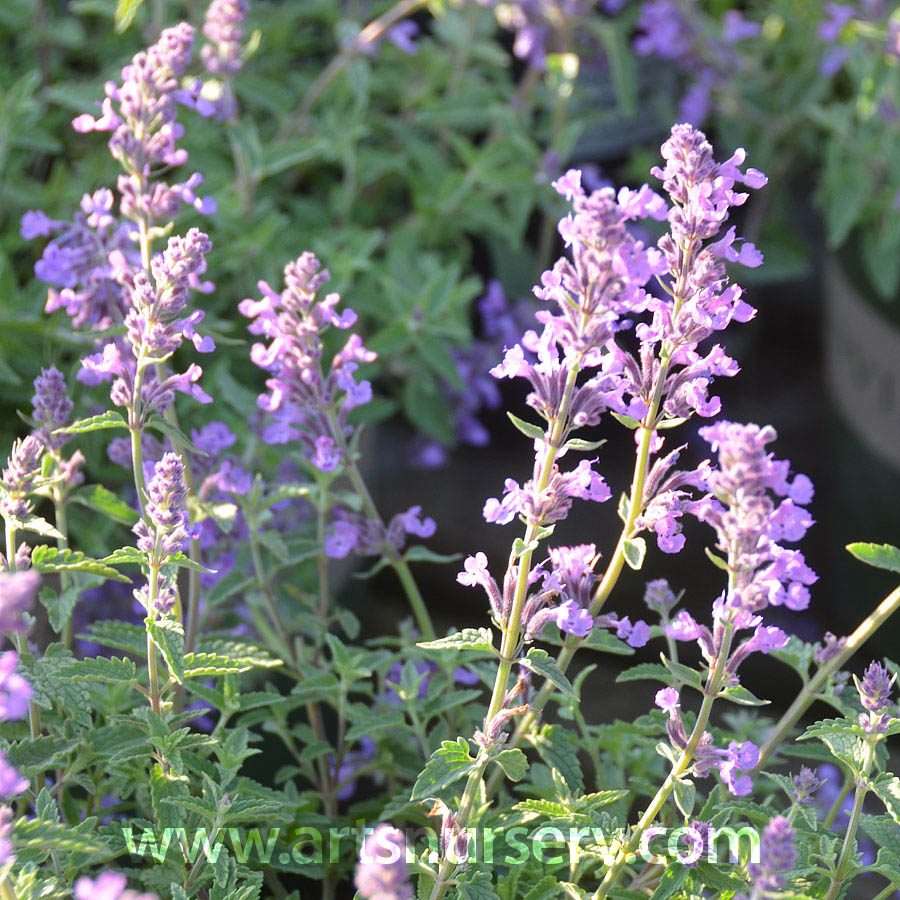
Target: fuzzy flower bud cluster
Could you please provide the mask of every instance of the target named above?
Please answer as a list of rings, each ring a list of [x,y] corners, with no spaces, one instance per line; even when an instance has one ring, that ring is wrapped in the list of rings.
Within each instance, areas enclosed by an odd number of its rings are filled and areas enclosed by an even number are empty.
[[[154,168],[181,166],[187,161],[187,152],[176,145],[185,128],[177,119],[179,106],[187,106],[207,115],[213,112],[212,106],[200,97],[201,83],[198,78],[187,88],[182,87],[181,79],[191,61],[194,39],[194,29],[184,22],[164,30],[155,44],[135,55],[131,63],[123,68],[121,84],[107,81],[99,118],[86,113],[75,118],[72,126],[79,132],[111,132],[109,150],[125,171],[118,181],[122,215],[127,219],[151,222],[171,219],[184,204],[193,206],[205,215],[216,211],[212,198],[198,196],[195,192],[203,179],[197,172],[182,183],[168,185],[162,182],[149,182]]]
[[[155,366],[169,358],[187,338],[199,353],[210,353],[216,348],[213,338],[199,335],[195,328],[204,318],[203,310],[194,310],[186,314],[191,289],[208,292],[213,286],[199,279],[206,270],[206,255],[210,249],[210,242],[203,232],[193,227],[183,236],[171,236],[165,250],[152,258],[150,274],[142,270],[134,273],[124,270],[123,275],[129,297],[129,307],[125,318],[126,341],[111,340],[100,351],[83,359],[78,379],[89,386],[112,380],[111,397],[115,405],[141,409],[144,422],[152,412],[162,413],[172,405],[176,391],[188,394],[201,403],[211,403],[212,399],[198,384],[203,368],[192,362],[184,372],[158,379]],[[135,396],[140,382],[140,396]]]
[[[6,467],[0,476],[0,513],[4,518],[21,520],[27,517],[33,510],[33,505],[28,498],[29,493],[35,488],[40,475],[40,469],[45,447],[37,435],[30,435],[16,441],[13,445]]]
[[[170,557],[184,549],[192,535],[188,510],[184,466],[178,454],[169,452],[156,464],[155,471],[147,486],[147,498],[142,517],[133,528],[137,541],[138,548],[149,555],[153,567],[160,567]],[[149,586],[145,585],[137,594],[138,599],[150,613],[167,612],[175,603],[175,581],[161,576],[156,596],[150,597]]]
[[[870,733],[880,733],[886,731],[892,714],[896,714],[897,708],[892,696],[896,675],[892,676],[884,666],[873,661],[867,668],[862,679],[857,682],[858,695],[865,712],[860,714],[859,723]]]

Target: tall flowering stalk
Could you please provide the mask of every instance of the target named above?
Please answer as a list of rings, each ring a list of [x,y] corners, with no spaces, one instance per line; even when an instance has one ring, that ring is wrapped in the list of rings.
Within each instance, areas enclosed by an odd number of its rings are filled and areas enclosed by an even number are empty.
[[[666,164],[651,171],[662,182],[669,202],[645,184],[637,190],[622,187],[616,199],[627,222],[649,218],[668,222],[669,229],[654,247],[643,249],[643,262],[657,289],[641,293],[636,304],[618,310],[617,333],[633,325],[624,314],[650,313],[650,319],[632,327],[639,344],[635,354],[613,342],[604,349],[607,369],[616,376],[615,393],[619,403],[609,405],[610,412],[635,432],[636,454],[630,489],[618,508],[623,525],[615,547],[602,573],[594,577],[586,612],[593,618],[600,615],[626,564],[640,566],[644,551],[643,531],[654,531],[660,551],[676,553],[684,546],[680,523],[694,492],[704,484],[706,463],[691,472],[677,468],[681,447],[660,455],[666,434],[695,414],[707,418],[720,412],[721,402],[708,393],[715,377],[736,375],[740,368],[717,343],[703,353],[698,345],[733,322],[746,323],[756,312],[743,298],[742,289],[728,279],[726,262],[756,267],[763,258],[752,244],[741,241],[727,221],[730,209],[743,204],[749,195],[736,189],[740,183],[752,188],[763,187],[767,178],[755,169],[740,170],[746,156],[741,148],[725,163],[716,163],[705,136],[690,125],[676,125],[661,151]],[[575,203],[576,214],[560,222],[560,233],[569,244],[585,197],[579,172],[570,172],[554,186]],[[553,689],[549,682],[538,691],[528,712],[520,719],[511,743],[517,746],[534,726]],[[555,662],[565,673],[584,637],[570,633]],[[556,269],[567,264],[561,260],[542,280],[553,283]],[[495,772],[489,785],[495,791],[501,776]],[[612,266],[620,271],[623,264],[616,259]]]
[[[753,785],[749,774],[759,763],[759,749],[751,743],[732,743],[725,749],[716,748],[707,728],[715,701],[739,685],[738,668],[751,653],[782,649],[789,638],[780,628],[765,625],[760,614],[769,606],[781,606],[801,612],[810,604],[807,586],[817,579],[798,550],[783,546],[801,539],[812,522],[804,507],[812,498],[812,482],[802,474],[789,479],[789,462],[774,459],[765,446],[775,438],[774,428],[723,422],[699,430],[718,455],[718,464],[704,479],[710,494],[690,505],[690,512],[714,527],[723,556],[718,562],[728,573],[728,588],[713,604],[713,629],[698,624],[688,612],[682,610],[667,628],[675,640],[696,641],[707,666],[702,705],[689,735],[681,721],[679,691],[670,687],[657,693],[656,704],[667,714],[671,769],[606,873],[595,897],[600,900],[607,895],[674,789],[691,777],[704,778],[716,770],[730,792],[739,796],[749,793]],[[734,643],[741,632],[751,632],[737,647]]]
[[[666,167],[654,169],[672,204],[649,188],[584,192],[579,171],[571,171],[553,186],[573,203],[573,213],[560,222],[559,232],[571,253],[543,275],[535,294],[557,308],[537,313],[542,333],[528,332],[493,372],[500,377],[525,377],[533,388],[526,401],[544,420],[543,428],[513,420],[535,443],[534,477],[523,487],[508,478],[504,497],[487,501],[484,518],[503,525],[519,515],[526,532],[512,547],[502,592],[490,577],[482,553],[468,560],[460,582],[485,586],[502,639],[498,669],[481,739],[482,748],[453,819],[458,830],[467,826],[492,745],[502,741],[504,723],[521,715],[513,745],[523,738],[553,690],[548,681],[529,706],[513,707],[517,692],[509,690],[510,673],[523,647],[549,620],[569,634],[557,662],[564,672],[581,641],[593,626],[613,627],[637,647],[650,636],[646,625],[599,614],[626,563],[639,567],[645,551],[641,531],[654,531],[661,551],[676,552],[684,545],[680,522],[709,473],[708,462],[693,472],[677,469],[679,449],[661,455],[663,432],[694,415],[715,416],[722,404],[708,392],[715,376],[733,376],[739,369],[718,344],[702,354],[698,344],[733,321],[746,322],[756,312],[742,299],[740,287],[728,283],[726,261],[758,265],[762,258],[752,245],[740,242],[733,227],[723,232],[730,208],[747,200],[736,184],[761,187],[766,179],[752,168],[742,172],[743,150],[718,165],[704,136],[688,125],[678,125],[662,149]],[[533,553],[576,498],[606,500],[611,492],[587,459],[563,475],[557,463],[571,450],[593,449],[587,442],[569,439],[574,429],[595,424],[608,411],[636,432],[637,453],[630,494],[619,507],[624,529],[601,579],[592,573],[600,554],[590,552],[574,556],[576,571],[565,574],[557,556],[551,575],[532,568]],[[652,248],[632,238],[628,222],[648,217],[669,222],[669,232]],[[441,864],[431,900],[442,897],[456,864],[447,856]],[[624,348],[621,333],[633,327],[639,346],[635,354]],[[530,586],[540,580],[543,588],[528,598]],[[652,278],[660,288],[658,295],[646,289]],[[650,314],[636,327],[631,316]]]
[[[298,443],[304,460],[314,473],[347,475],[362,506],[362,513],[339,506],[332,511],[331,531],[324,539],[325,553],[338,559],[353,551],[368,555],[382,555],[397,572],[423,636],[434,637],[434,627],[407,563],[401,553],[407,534],[426,538],[435,532],[435,522],[421,516],[420,506],[397,515],[386,524],[377,509],[356,463],[356,434],[348,419],[352,410],[369,402],[373,393],[369,382],[355,377],[360,364],[374,361],[376,355],[364,347],[358,334],[351,334],[340,351],[326,363],[323,336],[329,328],[348,330],[356,323],[356,314],[348,308],[338,313],[339,294],[333,292],[319,296],[330,277],[313,254],[306,252],[284,269],[285,288],[280,294],[263,281],[259,282],[261,300],[244,299],[238,309],[252,320],[248,330],[268,340],[268,344],[255,343],[251,351],[252,361],[270,375],[266,381],[267,392],[259,396],[258,405],[273,417],[262,438],[272,444]]]
[[[121,288],[125,338],[108,341],[99,352],[84,360],[79,379],[89,384],[112,380],[111,398],[115,406],[125,407],[130,438],[130,456],[139,507],[147,528],[155,527],[147,505],[154,502],[146,487],[144,449],[146,429],[153,426],[172,436],[186,466],[181,475],[189,486],[192,482],[189,457],[177,427],[174,408],[175,392],[187,393],[203,404],[212,400],[198,384],[203,369],[193,363],[182,373],[167,372],[167,362],[187,338],[201,354],[215,350],[214,340],[195,331],[204,316],[203,310],[189,310],[191,290],[210,291],[213,284],[202,280],[210,245],[206,235],[194,227],[183,236],[171,235],[163,252],[154,255],[152,244],[169,230],[167,225],[185,204],[206,215],[215,211],[215,202],[194,192],[203,180],[197,172],[183,182],[168,184],[159,174],[187,162],[187,153],[176,144],[184,129],[178,121],[178,106],[187,106],[209,116],[214,110],[200,95],[200,79],[185,85],[182,79],[191,60],[195,31],[185,22],[162,32],[158,41],[123,68],[121,84],[107,83],[100,117],[83,114],[72,122],[77,131],[110,131],[109,150],[124,170],[117,180],[120,216],[135,227],[140,258],[136,261],[117,249],[107,256],[109,275]],[[196,564],[190,575],[187,617],[194,620],[198,613],[200,584]],[[149,617],[155,615],[163,598],[154,591],[158,585],[150,565],[150,592],[145,604]],[[177,619],[185,618],[177,592],[174,606]],[[200,552],[194,542],[189,549],[195,565]],[[103,207],[111,220],[109,197]],[[150,645],[151,666],[155,661]]]

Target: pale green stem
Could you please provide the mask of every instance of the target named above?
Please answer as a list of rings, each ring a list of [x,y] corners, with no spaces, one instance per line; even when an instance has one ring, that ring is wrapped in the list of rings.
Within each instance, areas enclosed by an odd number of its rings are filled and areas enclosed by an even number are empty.
[[[625,550],[626,542],[633,536],[637,519],[642,511],[644,488],[649,469],[649,461],[654,429],[662,401],[664,388],[674,348],[665,344],[660,353],[660,369],[648,409],[641,426],[641,439],[637,450],[628,504],[628,512],[612,556],[594,593],[588,609],[592,616],[597,615],[614,589],[626,563]],[[553,692],[553,685],[546,681],[532,701],[529,710],[520,719],[508,745],[512,748],[520,746],[525,737],[534,727]],[[585,639],[570,634],[555,661],[564,674]],[[672,318],[676,318],[684,299],[687,275],[694,250],[693,245],[685,251],[683,271],[674,291],[675,297]],[[503,778],[502,772],[498,769],[489,779],[487,791],[489,797],[495,792]]]
[[[762,767],[813,702],[820,689],[826,685],[829,678],[845,664],[850,658],[900,606],[900,585],[884,598],[877,608],[848,636],[844,645],[834,656],[821,666],[811,680],[805,684],[797,697],[775,726],[760,750],[760,759],[758,768]]]
[[[687,772],[707,726],[713,705],[724,681],[726,665],[732,642],[733,624],[729,623],[725,627],[721,648],[708,678],[703,701],[693,730],[686,746],[639,821],[632,830],[628,839],[618,853],[613,863],[607,871],[599,888],[592,896],[591,900],[604,900],[634,853],[639,848],[643,835],[653,823],[672,791],[677,780]]]
[[[864,800],[868,792],[867,777],[874,758],[874,745],[867,740],[865,755],[860,776],[857,780],[854,801],[842,848],[835,871],[835,877],[824,900],[835,900],[841,891],[843,885],[851,875],[855,862],[856,836],[860,822]]]
[[[392,545],[387,544],[383,551],[385,557],[397,575],[403,587],[421,635],[426,640],[435,640],[436,633],[427,607],[407,562]],[[384,522],[377,508],[347,443],[343,436],[343,430],[333,410],[328,413],[333,436],[345,461],[347,474],[369,518],[379,525],[380,531],[385,532]]]
[[[524,539],[525,550],[516,563],[518,571],[514,597],[503,631],[498,668],[488,709],[484,720],[486,729],[501,709],[507,692],[511,670],[515,661],[521,634],[521,617],[528,590],[528,580],[535,543],[543,522],[528,523]],[[534,490],[538,496],[545,491],[552,477],[555,461],[566,432],[569,410],[581,364],[581,356],[570,363],[563,397],[546,445],[546,455]],[[487,753],[482,749],[475,767],[470,773],[461,798],[457,818],[458,827],[463,830],[468,823],[484,771],[489,761]],[[446,890],[456,863],[446,855],[442,862],[429,900],[440,900]]]

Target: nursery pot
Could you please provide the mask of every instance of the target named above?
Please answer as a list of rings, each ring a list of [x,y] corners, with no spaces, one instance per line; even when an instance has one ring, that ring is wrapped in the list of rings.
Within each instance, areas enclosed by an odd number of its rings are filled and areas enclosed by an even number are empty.
[[[900,326],[882,311],[884,306],[856,285],[847,274],[847,267],[835,256],[826,265],[825,293],[826,311],[824,350],[827,382],[832,401],[843,421],[863,445],[895,471],[900,472]]]

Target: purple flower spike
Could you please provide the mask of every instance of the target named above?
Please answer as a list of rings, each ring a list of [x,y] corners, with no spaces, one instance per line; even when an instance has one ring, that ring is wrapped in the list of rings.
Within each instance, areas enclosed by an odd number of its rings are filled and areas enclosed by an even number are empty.
[[[59,450],[67,441],[66,435],[54,435],[53,431],[69,424],[74,405],[67,395],[67,386],[63,375],[54,365],[48,369],[44,369],[34,382],[34,395],[32,401],[35,419],[38,424],[37,436],[49,450]]]
[[[755,891],[754,896],[762,896],[767,891],[777,891],[786,884],[786,875],[794,866],[797,856],[794,844],[795,832],[786,817],[779,816],[770,821],[763,833],[760,844],[760,855],[758,863],[749,863],[748,869]]]

